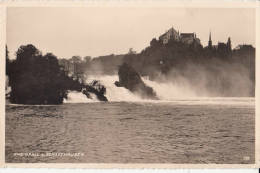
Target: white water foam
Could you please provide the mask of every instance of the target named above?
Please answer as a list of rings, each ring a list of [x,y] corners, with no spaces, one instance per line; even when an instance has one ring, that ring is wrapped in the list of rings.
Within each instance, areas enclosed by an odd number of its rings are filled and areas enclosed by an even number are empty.
[[[90,83],[94,80],[97,80],[106,87],[106,93],[105,95],[109,101],[128,101],[132,102],[139,101],[144,101],[139,96],[134,94],[127,89],[123,87],[118,87],[114,85],[115,81],[118,81],[118,76],[114,75],[115,76],[101,75],[98,75],[94,76],[88,76],[86,83]],[[93,99],[90,99],[86,97],[83,93],[74,91],[69,91],[68,95],[68,99],[64,99],[64,103],[81,103],[98,102],[98,100],[95,95],[95,94],[90,93],[90,94]]]
[[[182,87],[176,84],[170,83],[158,83],[154,81],[151,81],[147,79],[143,79],[144,83],[153,88],[160,100],[144,100],[139,96],[131,92],[127,89],[123,87],[119,87],[115,86],[114,82],[118,80],[118,76],[114,75],[115,76],[101,75],[97,75],[95,76],[89,76],[86,82],[89,83],[93,81],[93,80],[97,80],[106,87],[106,93],[105,95],[109,101],[116,102],[126,101],[127,102],[158,102],[163,103],[163,102],[167,103],[171,102],[175,104],[186,104],[190,105],[203,104],[211,104],[244,105],[249,105],[254,106],[255,100],[254,98],[250,97],[198,97],[197,94],[188,88]],[[81,103],[98,102],[98,100],[94,94],[91,95],[93,99],[90,99],[80,92],[70,91],[68,95],[68,99],[63,101],[66,103]]]
[[[114,83],[119,80],[118,77],[119,76],[113,75],[114,76],[102,75],[98,75],[96,76],[89,76],[86,82],[89,83],[93,81],[93,80],[97,80],[101,82],[106,88],[106,93],[105,95],[109,101],[142,101],[141,97],[138,97],[140,96],[134,94],[127,89],[123,87],[117,87]]]
[[[68,97],[67,99],[64,99],[64,103],[85,103],[94,102],[98,102],[98,99],[97,99],[95,94],[90,93],[90,95],[92,98],[92,99],[85,97],[87,96],[83,94],[83,93],[75,91],[69,91],[67,98]]]
[[[187,85],[183,85],[170,83],[160,83],[143,78],[142,79],[145,84],[153,88],[160,100],[173,100],[187,98],[193,97],[197,97],[197,96],[196,92],[190,89]]]

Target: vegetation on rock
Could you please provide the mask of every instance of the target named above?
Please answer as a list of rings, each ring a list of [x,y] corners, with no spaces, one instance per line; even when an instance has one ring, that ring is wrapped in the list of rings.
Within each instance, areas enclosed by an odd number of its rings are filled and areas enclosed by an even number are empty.
[[[158,99],[155,92],[154,93],[153,89],[145,84],[138,73],[130,66],[128,64],[124,63],[119,68],[118,73],[119,77],[119,81],[117,81],[116,80],[115,85],[119,87],[124,87],[128,89],[132,92],[139,94],[142,98],[147,99]]]

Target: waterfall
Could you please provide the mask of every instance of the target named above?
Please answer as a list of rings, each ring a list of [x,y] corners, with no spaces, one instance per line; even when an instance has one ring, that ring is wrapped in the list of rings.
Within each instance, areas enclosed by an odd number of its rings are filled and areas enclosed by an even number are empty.
[[[160,100],[171,100],[187,98],[193,97],[197,97],[197,93],[186,83],[184,81],[182,82],[174,83],[170,82],[167,83],[152,81],[148,79],[144,78],[142,78],[145,84],[153,88]]]
[[[97,99],[95,94],[90,93],[90,95],[92,98],[92,99],[85,97],[87,96],[83,94],[83,93],[75,91],[69,91],[67,98],[68,97],[67,99],[64,99],[64,103],[85,103],[94,102],[98,102],[98,99]]]
[[[114,83],[119,80],[117,75],[110,76],[108,75],[95,75],[91,76],[88,76],[86,83],[90,83],[94,80],[99,80],[101,84],[103,84],[106,88],[106,93],[105,95],[109,101],[143,101],[143,99],[139,96],[131,92],[127,89],[123,87],[117,87]],[[142,80],[146,83],[145,84],[153,88],[160,100],[173,100],[177,98],[182,98],[186,96],[189,97],[195,97],[196,95],[193,91],[186,87],[171,83],[160,83],[143,78]],[[95,102],[97,101],[96,97],[92,93],[92,99],[87,98],[84,94],[80,93],[81,92],[70,91],[68,95],[68,99],[64,101],[66,102],[64,103],[80,103]]]
[[[227,104],[250,105],[254,105],[254,98],[239,98],[241,97],[236,98],[230,97],[232,98],[224,97],[212,97],[202,96],[196,95],[196,92],[190,88],[187,84],[181,82],[177,83],[161,83],[154,81],[150,81],[149,79],[143,78],[144,83],[149,86],[153,88],[160,100],[159,102],[164,101],[168,102],[169,101],[176,103],[195,104]],[[117,75],[110,76],[106,75],[94,75],[92,76],[88,76],[86,83],[90,83],[94,80],[99,80],[101,84],[103,84],[106,88],[106,92],[105,96],[107,97],[108,101],[117,102],[125,101],[126,102],[138,102],[147,101],[149,100],[144,100],[139,96],[131,92],[127,89],[123,87],[119,87],[115,86],[114,82],[119,80]],[[74,91],[69,91],[68,95],[68,99],[64,100],[64,103],[80,103],[99,102],[94,93],[90,93],[92,99],[87,98],[83,93]],[[157,103],[158,101],[152,101]]]
[[[106,88],[106,93],[105,95],[109,101],[142,101],[142,100],[139,96],[134,94],[127,89],[123,87],[119,87],[115,86],[114,82],[117,81],[118,81],[118,76],[114,75],[113,76],[103,75],[95,75],[91,76],[88,76],[86,83],[89,83],[93,81],[94,80],[99,80],[101,84],[103,84]],[[80,92],[70,91],[68,95],[68,99],[63,101],[65,102],[63,103],[79,103],[96,102],[97,100],[95,96],[94,98],[96,99],[90,99]]]

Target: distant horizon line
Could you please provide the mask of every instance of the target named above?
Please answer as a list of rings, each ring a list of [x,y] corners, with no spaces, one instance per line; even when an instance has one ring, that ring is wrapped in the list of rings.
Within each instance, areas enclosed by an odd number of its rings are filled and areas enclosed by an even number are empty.
[[[83,56],[78,55],[74,55],[70,57],[66,58],[62,57],[64,58],[59,58],[59,57],[54,54],[56,53],[51,52],[47,52],[44,54],[46,54],[50,53],[54,55],[59,59],[69,59],[75,56],[78,56],[82,58],[86,57],[90,57],[91,59],[98,58],[106,56],[113,56],[111,55],[116,56],[125,55],[129,54],[127,52],[125,53],[111,53],[102,55],[94,56],[87,55]],[[244,43],[242,44],[238,44],[233,48],[231,49],[233,50],[237,48],[235,47],[247,45],[254,47],[252,48],[255,48],[255,46],[251,44],[248,44]],[[26,44],[23,44],[19,46],[17,50],[19,49],[19,47],[31,44],[32,45],[33,45],[38,49],[41,54],[43,54],[40,48],[36,47],[34,44],[30,43]],[[16,59],[16,58],[14,55],[13,58],[9,56],[9,59],[12,60]],[[136,53],[137,54],[141,53],[145,48],[144,47],[141,51]],[[208,47],[203,45],[202,44],[203,48],[204,48]],[[224,43],[226,42],[222,42],[218,41],[218,43]],[[15,51],[14,54],[15,55],[17,51]],[[7,48],[8,50],[8,46],[6,43]],[[146,48],[149,47],[148,45]],[[7,52],[10,53],[10,51]],[[157,39],[156,36],[155,38]]]
[[[78,56],[82,58],[86,57],[90,57],[91,59],[103,57],[101,56],[108,56],[112,55],[116,56],[129,54],[127,52],[125,53],[112,53],[106,54],[95,56],[88,55],[82,56],[78,55],[74,55],[70,57],[66,58],[60,58],[57,56],[52,52],[47,52],[44,54],[51,53],[57,57],[59,59],[69,59],[73,57],[74,56]],[[161,36],[165,34],[171,29],[173,28],[174,30],[178,31],[180,35],[181,34],[196,34],[196,37],[199,38],[201,37],[197,37],[197,33],[195,32],[179,32],[180,31],[180,29],[177,30],[172,26],[163,33],[158,36],[152,38],[150,41],[155,38],[158,42],[160,37]],[[252,44],[244,43],[241,44],[236,44],[238,45],[234,46],[231,44],[232,50],[236,49],[238,46],[245,45],[250,45],[254,48],[256,47]],[[38,49],[40,50],[40,48],[37,48],[34,44],[30,43],[26,43],[28,44],[24,44],[20,45],[14,53],[15,56],[16,53],[20,46],[32,44],[33,45]],[[216,46],[220,43],[227,43],[222,41],[217,41],[217,44],[213,44],[212,46]],[[136,54],[137,54],[141,53],[144,49],[150,46],[150,45],[146,47],[141,49],[140,52],[136,52]],[[212,35],[212,29],[210,29],[209,32],[210,35]],[[205,48],[207,47],[207,45],[203,45],[201,42],[202,47]],[[230,36],[226,39],[230,38],[232,44],[232,39]],[[15,59],[16,58],[14,55],[14,58],[12,58],[10,59]],[[8,49],[8,45],[6,43],[6,45]],[[131,47],[127,48],[129,49],[133,48]],[[10,58],[10,56],[9,55],[9,60]],[[41,51],[40,51],[41,53],[43,52]],[[135,51],[134,48],[133,50]]]

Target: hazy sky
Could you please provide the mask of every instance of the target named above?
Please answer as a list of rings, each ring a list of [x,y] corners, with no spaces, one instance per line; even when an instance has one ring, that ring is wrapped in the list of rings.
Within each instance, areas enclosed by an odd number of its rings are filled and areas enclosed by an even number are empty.
[[[239,44],[252,44],[255,46],[255,9],[232,9],[228,8],[224,9],[190,8],[170,8],[112,7],[76,7],[72,8],[66,7],[25,7],[27,8],[10,7],[7,11],[7,44],[11,57],[13,57],[19,46],[31,43],[44,53],[51,52],[60,58],[69,58],[75,55],[96,57],[101,55],[127,53],[130,47],[139,52],[148,46],[152,38],[157,38],[172,26],[181,32],[195,32],[200,39],[203,45],[207,45],[210,29],[212,33],[213,44],[217,44],[217,41],[226,42],[229,35],[231,38],[233,48]]]

